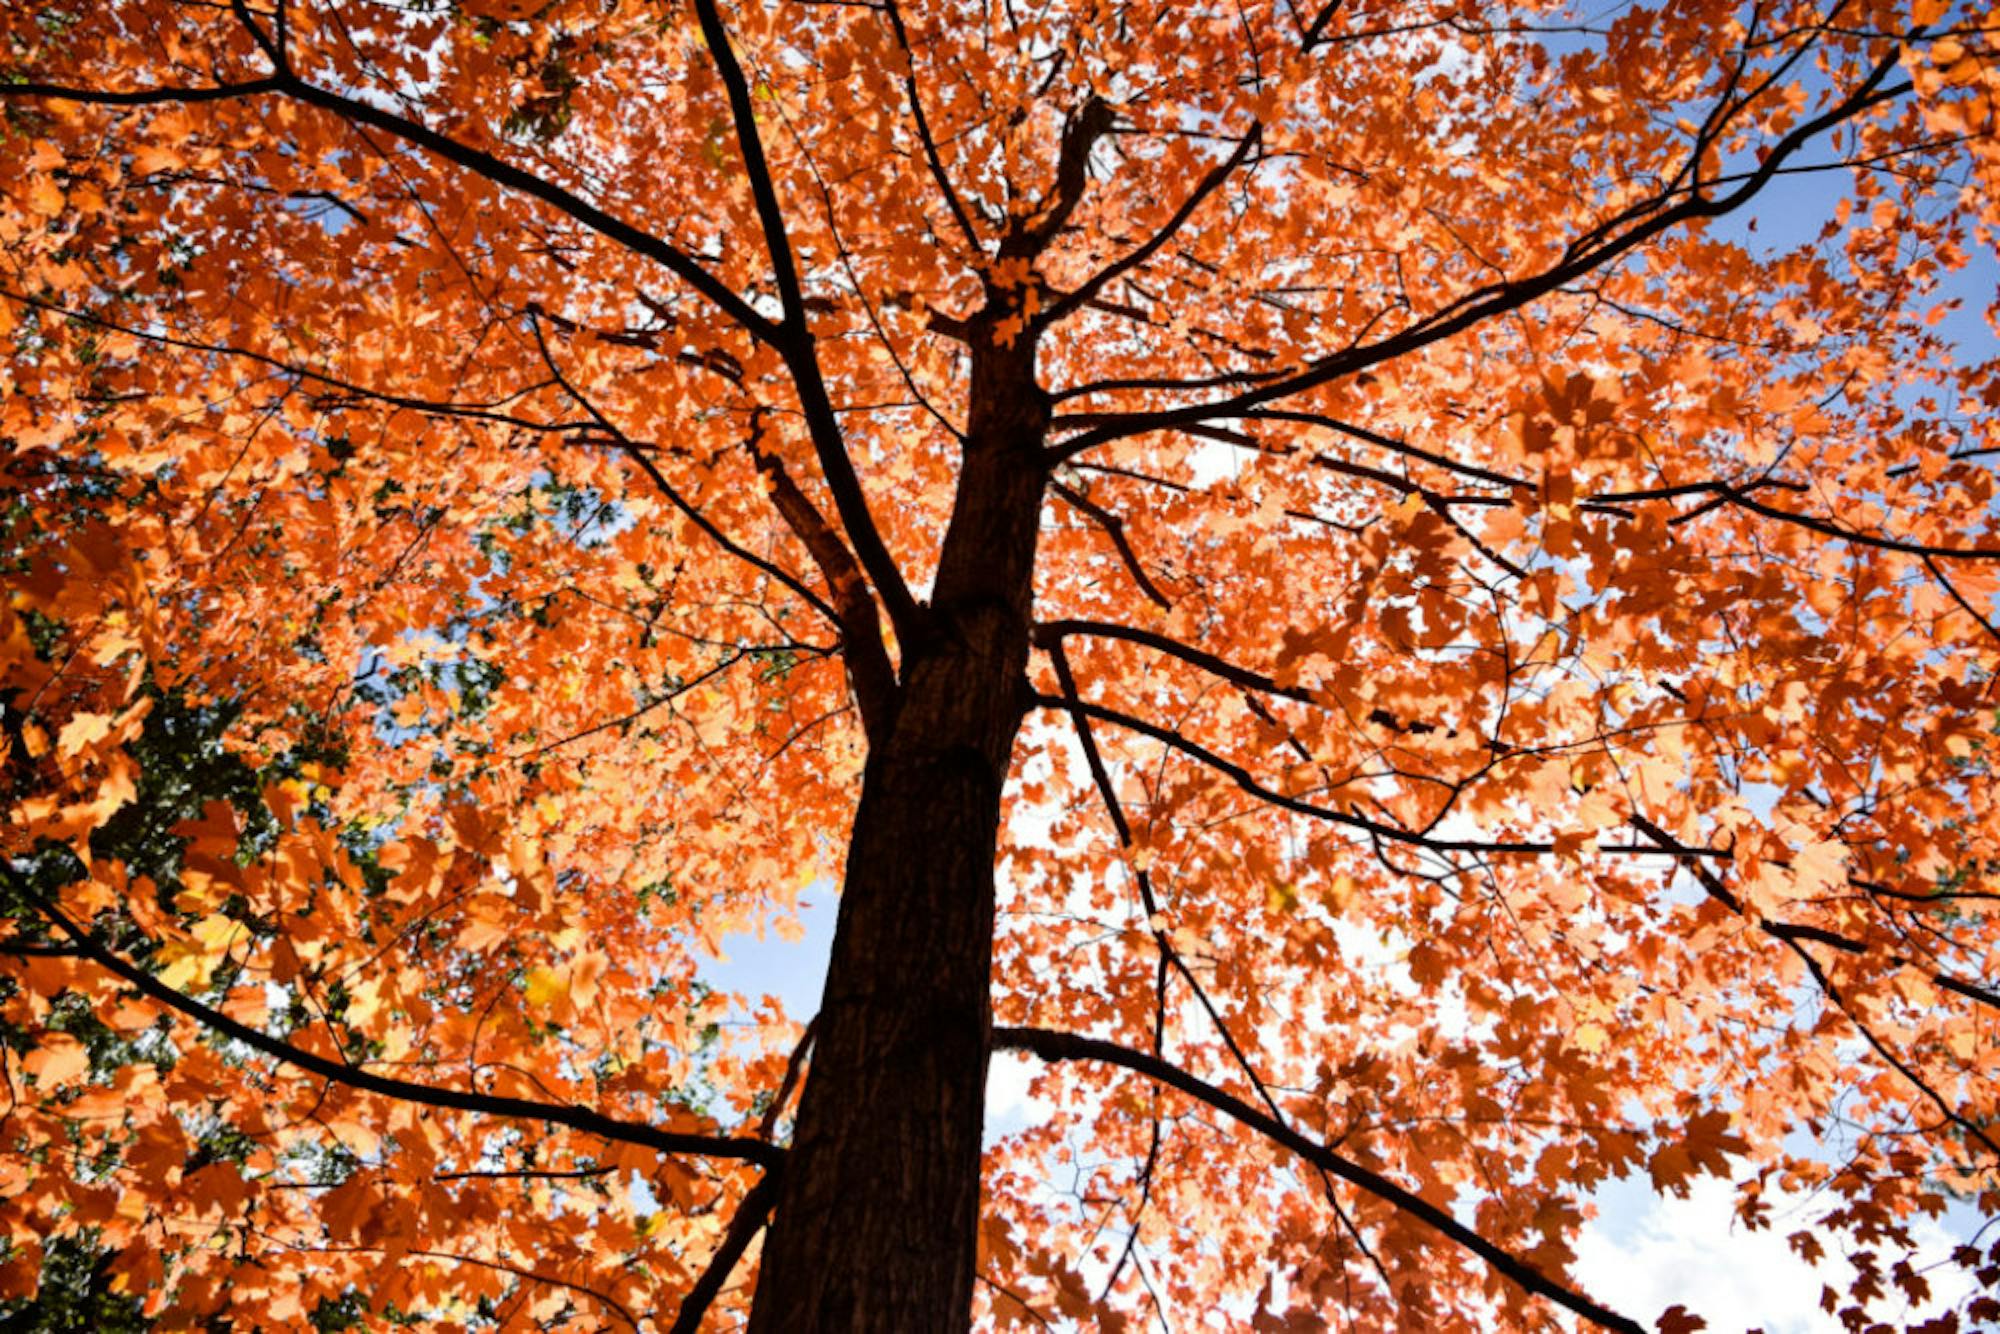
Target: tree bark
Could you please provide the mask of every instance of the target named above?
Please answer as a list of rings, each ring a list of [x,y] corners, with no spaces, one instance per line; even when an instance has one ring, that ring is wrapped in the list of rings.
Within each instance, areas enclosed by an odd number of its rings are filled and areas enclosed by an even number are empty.
[[[967,436],[960,483],[920,641],[905,645],[893,723],[873,742],[851,840],[834,944],[811,1062],[750,1317],[753,1334],[805,1331],[947,1331],[968,1326],[976,1261],[994,902],[993,872],[1003,787],[1026,696],[1034,554],[1045,478],[1041,457],[1049,404],[1034,382],[1032,348],[996,349],[989,344],[974,353]]]

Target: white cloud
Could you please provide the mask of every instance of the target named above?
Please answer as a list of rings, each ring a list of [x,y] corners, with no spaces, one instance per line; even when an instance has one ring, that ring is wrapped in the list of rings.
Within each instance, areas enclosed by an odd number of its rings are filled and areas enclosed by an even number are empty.
[[[1024,1053],[1000,1050],[990,1057],[987,1076],[985,1136],[989,1144],[1000,1137],[1042,1122],[1055,1111],[1054,1105],[1030,1094],[1030,1083],[1048,1068],[1040,1061]]]
[[[1715,1334],[1761,1328],[1767,1334],[1831,1334],[1842,1326],[1818,1304],[1824,1284],[1841,1291],[1854,1272],[1832,1249],[1816,1268],[1798,1257],[1784,1239],[1807,1221],[1794,1200],[1773,1196],[1774,1227],[1751,1232],[1734,1217],[1732,1184],[1712,1177],[1696,1183],[1687,1199],[1656,1197],[1642,1185],[1624,1181],[1597,1193],[1601,1214],[1580,1236],[1574,1275],[1589,1293],[1624,1313],[1650,1325],[1665,1308],[1678,1304],[1705,1318]],[[1906,1314],[1918,1318],[1949,1306],[1967,1293],[1964,1278],[1954,1266],[1930,1270],[1934,1301]],[[1945,1223],[1921,1219],[1911,1231],[1928,1260],[1944,1259],[1958,1238]],[[1879,1314],[1900,1316],[1899,1303],[1890,1298]]]

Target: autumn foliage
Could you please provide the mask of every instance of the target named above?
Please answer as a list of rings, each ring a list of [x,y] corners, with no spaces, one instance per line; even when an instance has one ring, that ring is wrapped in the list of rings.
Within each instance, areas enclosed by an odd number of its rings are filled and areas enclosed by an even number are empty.
[[[1782,1228],[1845,1327],[1993,1328],[2000,1269],[1965,1221],[2000,1213],[2000,697],[2000,371],[1977,319],[1992,288],[2000,57],[1991,10],[1935,0],[1690,0],[1616,7],[1264,0],[16,1],[0,8],[0,723],[0,1314],[81,1302],[101,1327],[543,1329],[1147,1328],[1158,1318],[1263,1329],[1700,1328],[1700,1311],[1642,1311],[1570,1270],[1599,1186],[1733,1181],[1739,1228]],[[820,1018],[713,989],[707,964],[745,932],[797,935],[799,899],[837,891],[842,924]],[[981,1138],[988,1060],[1034,1060],[1048,1114]],[[1967,1245],[1921,1255],[1916,1234],[1942,1216]]]

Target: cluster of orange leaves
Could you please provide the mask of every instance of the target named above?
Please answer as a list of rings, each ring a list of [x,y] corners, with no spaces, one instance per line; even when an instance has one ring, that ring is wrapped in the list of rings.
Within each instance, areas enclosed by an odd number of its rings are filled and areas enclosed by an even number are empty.
[[[997,1019],[1113,1036],[1255,1098],[1258,1079],[1292,1123],[1560,1275],[1601,1184],[1636,1173],[1667,1194],[1731,1176],[1741,1226],[1770,1226],[1780,1201],[1801,1256],[1846,1255],[1852,1324],[1930,1295],[1909,1257],[1919,1219],[2000,1212],[1995,783],[2000,373],[1936,326],[1941,283],[1994,249],[1999,62],[1977,7],[1681,4],[1564,41],[1535,7],[1355,4],[1305,42],[1290,4],[806,5],[729,8],[813,310],[819,360],[887,546],[921,590],[955,499],[965,316],[984,292],[1018,293],[1006,343],[1142,240],[1257,126],[1256,153],[1158,252],[1044,336],[1039,372],[1057,398],[1051,443],[1105,434],[1055,468],[1035,587],[1090,703],[1157,730],[1094,724],[1131,836],[1120,842],[1060,708],[1033,716],[1018,748],[998,872]],[[755,199],[706,46],[680,6],[469,4],[419,11],[291,2],[287,49],[328,103],[272,93],[118,106],[52,96],[0,100],[0,439],[10,506],[0,572],[9,875],[60,863],[59,912],[172,989],[308,1054],[400,1079],[698,1136],[762,1137],[804,1017],[703,984],[731,934],[792,929],[800,892],[836,879],[867,753],[809,547],[774,503],[773,467],[830,511],[779,357],[645,252],[355,110],[386,106],[693,255],[749,311],[770,301]],[[49,1239],[85,1236],[162,1324],[289,1328],[352,1291],[434,1327],[614,1327],[665,1316],[700,1275],[753,1171],[560,1124],[387,1098],[258,1053],[88,959],[10,883],[15,954],[0,953],[0,1296],[31,1296]],[[1126,1076],[1066,1064],[1037,1078],[1048,1111],[989,1152],[979,1310],[997,1325],[1141,1321],[1156,1303],[1280,1327],[1480,1327],[1539,1309],[1423,1225]],[[1886,56],[1898,92],[1811,140],[1839,195],[1816,230],[1769,246],[1696,217],[1460,332],[1189,433],[1126,420],[1216,398],[1503,292],[1662,208],[1691,142],[1718,198]],[[98,90],[219,86],[261,78],[268,56],[228,5],[12,5],[0,24],[0,78]],[[136,744],[167,716],[208,718],[255,800],[194,793],[159,869],[107,855],[118,818],[151,818]],[[1037,267],[989,259],[966,241],[1033,206],[1069,117],[1095,92],[1120,116],[1069,227]],[[1702,112],[1778,72],[1719,129]],[[927,138],[966,210],[956,221],[935,185]],[[1162,986],[1169,947],[1203,989]]]

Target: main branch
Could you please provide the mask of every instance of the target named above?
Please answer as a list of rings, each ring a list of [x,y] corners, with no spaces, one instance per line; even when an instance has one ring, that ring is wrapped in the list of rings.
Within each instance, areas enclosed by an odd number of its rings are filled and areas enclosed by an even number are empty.
[[[622,1121],[583,1107],[431,1086],[389,1077],[306,1051],[251,1027],[166,984],[95,940],[87,930],[10,872],[14,890],[75,945],[78,953],[164,1006],[265,1055],[328,1080],[360,1090],[413,1103],[547,1125],[560,1125],[611,1141],[641,1145],[661,1152],[741,1159],[770,1167],[782,1160],[785,1151],[761,1140],[673,1132]]]
[[[1321,356],[1296,373],[1281,375],[1229,397],[1162,410],[1130,414],[1124,421],[1084,432],[1049,450],[1051,464],[1061,463],[1099,445],[1137,434],[1237,416],[1400,358],[1524,307],[1633,251],[1679,224],[1728,215],[1755,197],[1802,148],[1818,136],[1912,90],[1909,82],[1886,84],[1900,63],[1902,47],[1898,42],[1852,90],[1824,112],[1797,125],[1772,146],[1755,171],[1729,192],[1713,196],[1694,191],[1671,206],[1655,210],[1623,231],[1565,256],[1550,267],[1524,278],[1500,281],[1467,293],[1442,310],[1389,336]]]
[[[1124,1067],[1177,1090],[1220,1111],[1323,1170],[1412,1215],[1485,1260],[1501,1274],[1528,1291],[1544,1297],[1604,1329],[1627,1334],[1643,1334],[1642,1326],[1568,1287],[1457,1221],[1452,1215],[1382,1176],[1292,1129],[1270,1115],[1159,1058],[1103,1040],[1031,1027],[995,1028],[993,1047],[1028,1051],[1046,1061],[1095,1060]]]

